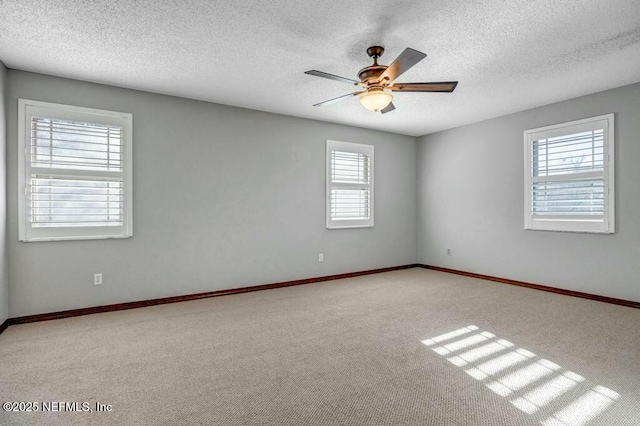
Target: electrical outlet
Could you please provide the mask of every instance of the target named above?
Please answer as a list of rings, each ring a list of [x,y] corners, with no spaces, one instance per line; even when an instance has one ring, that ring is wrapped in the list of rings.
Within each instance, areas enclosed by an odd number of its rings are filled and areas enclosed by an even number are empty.
[[[318,261],[321,262],[323,262],[324,258],[324,257],[323,253],[319,253],[318,257]]]
[[[449,248],[447,248],[446,254],[449,255],[451,255],[451,249]]]
[[[94,275],[94,285],[101,285],[103,284],[103,280],[102,273],[97,273],[95,274]]]

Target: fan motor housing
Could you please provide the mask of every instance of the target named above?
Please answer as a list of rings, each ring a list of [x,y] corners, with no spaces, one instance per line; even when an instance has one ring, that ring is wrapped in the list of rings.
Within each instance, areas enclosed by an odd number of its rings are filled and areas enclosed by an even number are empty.
[[[381,65],[372,65],[364,68],[359,71],[358,76],[362,82],[367,82],[378,81],[379,77],[387,68],[387,66]]]

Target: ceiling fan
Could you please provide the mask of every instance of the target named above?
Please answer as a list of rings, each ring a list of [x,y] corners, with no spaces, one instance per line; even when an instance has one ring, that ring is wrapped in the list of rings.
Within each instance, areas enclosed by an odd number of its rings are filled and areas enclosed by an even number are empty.
[[[459,82],[401,83],[394,83],[395,79],[425,58],[426,54],[407,47],[389,66],[378,64],[378,59],[384,52],[384,48],[380,46],[372,46],[367,49],[367,54],[375,61],[372,65],[361,69],[358,73],[359,81],[315,70],[308,71],[304,73],[311,75],[343,82],[362,87],[362,90],[316,104],[313,106],[326,106],[354,96],[360,96],[360,102],[367,109],[374,112],[379,111],[383,114],[396,109],[392,102],[393,98],[392,92],[453,92]]]

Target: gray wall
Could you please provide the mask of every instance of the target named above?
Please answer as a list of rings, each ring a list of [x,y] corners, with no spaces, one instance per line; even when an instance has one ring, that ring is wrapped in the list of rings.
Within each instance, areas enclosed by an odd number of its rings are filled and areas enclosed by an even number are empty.
[[[10,317],[83,307],[170,296],[415,263],[417,242],[416,221],[417,211],[416,138],[123,89],[18,71],[8,70],[8,229],[10,300]],[[18,243],[17,192],[17,98],[38,100],[134,113],[134,238],[122,240]],[[371,229],[325,230],[325,139],[371,144],[375,145],[375,227]],[[104,285],[93,286],[92,281],[94,272],[103,272]],[[324,263],[317,262],[319,252],[324,253]]]
[[[418,200],[419,262],[428,264],[636,301],[640,301],[640,169],[640,83],[421,137],[418,144]],[[616,233],[612,235],[549,232],[524,230],[523,130],[603,114],[616,112]],[[446,248],[451,248],[451,255],[446,254]]]
[[[7,148],[6,109],[7,71],[3,63],[0,61],[0,325],[9,317],[9,286],[7,260],[7,240],[6,236],[7,224],[7,209],[6,202],[7,196],[6,192],[7,188],[6,182],[7,170],[7,161],[6,156]]]

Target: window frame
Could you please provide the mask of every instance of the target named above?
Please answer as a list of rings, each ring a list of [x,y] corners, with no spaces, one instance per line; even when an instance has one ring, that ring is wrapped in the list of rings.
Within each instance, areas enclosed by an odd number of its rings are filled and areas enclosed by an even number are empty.
[[[531,129],[524,131],[524,230],[535,230],[586,233],[613,234],[615,230],[615,167],[614,159],[615,155],[615,113],[608,113],[603,115]],[[603,148],[603,163],[602,179],[604,187],[604,213],[602,218],[575,217],[569,218],[543,218],[532,214],[532,202],[533,192],[532,188],[533,178],[532,143],[537,140],[587,131],[596,127],[603,128],[595,124],[605,121],[603,132],[604,139]],[[570,172],[564,174],[554,175],[550,181],[569,182],[574,182],[588,177],[586,173],[572,177]],[[566,176],[568,179],[558,179],[558,176]],[[600,172],[588,172],[592,175]],[[597,175],[596,180],[601,178]]]
[[[129,238],[133,236],[133,195],[132,178],[133,166],[132,161],[133,117],[132,113],[127,113],[24,99],[18,99],[18,227],[19,241],[26,242]],[[30,227],[28,200],[31,176],[31,147],[30,126],[32,116],[118,126],[122,126],[123,162],[122,178],[123,186],[123,226],[112,226],[90,227],[86,226],[39,228]],[[101,176],[101,172],[87,171],[86,176]],[[50,173],[63,175],[62,173]]]
[[[326,140],[326,229],[370,228],[374,226],[374,172],[375,168],[374,163],[374,146],[372,145],[331,140]],[[345,184],[335,184],[331,182],[331,151],[342,151],[351,152],[369,155],[370,159],[369,175],[369,219],[349,219],[351,220],[339,219],[335,220],[331,218],[331,188],[343,186]]]

